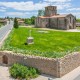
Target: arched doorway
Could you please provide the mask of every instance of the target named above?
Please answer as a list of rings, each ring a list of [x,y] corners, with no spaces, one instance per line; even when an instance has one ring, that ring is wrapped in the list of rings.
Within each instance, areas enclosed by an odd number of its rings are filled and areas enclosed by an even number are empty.
[[[5,54],[2,58],[4,64],[8,64],[8,58]]]

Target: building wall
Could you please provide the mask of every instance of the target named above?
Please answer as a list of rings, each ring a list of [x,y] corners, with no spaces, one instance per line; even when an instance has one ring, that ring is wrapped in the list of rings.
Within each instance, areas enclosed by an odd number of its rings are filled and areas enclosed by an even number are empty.
[[[76,20],[74,16],[70,14],[71,15],[69,15],[66,17],[67,21],[67,29],[76,29]]]
[[[50,24],[49,28],[58,28],[57,25],[57,21],[58,23],[57,18],[51,18],[49,24]]]
[[[58,29],[63,29],[63,30],[67,29],[66,23],[67,24],[65,21],[65,17],[61,18],[59,18],[58,21],[58,25],[59,25]]]
[[[35,26],[38,27],[42,28],[46,28],[48,26],[49,22],[47,21],[50,19],[46,18],[42,18],[38,17],[39,18],[36,18]]]

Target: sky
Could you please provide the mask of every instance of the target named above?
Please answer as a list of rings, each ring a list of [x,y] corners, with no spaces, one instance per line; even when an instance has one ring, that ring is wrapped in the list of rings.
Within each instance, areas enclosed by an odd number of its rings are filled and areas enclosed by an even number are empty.
[[[0,17],[7,17],[5,16],[13,17],[28,18],[32,16],[37,16],[38,12],[38,10],[42,9],[43,10],[44,10],[46,6],[52,5],[53,6],[57,6],[57,13],[60,14],[70,14],[70,13],[77,17],[78,18],[80,18],[80,0],[0,0]]]

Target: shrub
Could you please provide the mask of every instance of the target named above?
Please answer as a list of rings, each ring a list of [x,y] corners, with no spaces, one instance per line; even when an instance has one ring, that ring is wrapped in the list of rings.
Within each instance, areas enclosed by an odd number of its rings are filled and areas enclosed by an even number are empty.
[[[9,72],[10,70],[10,75],[14,78],[24,79],[25,78],[28,80],[29,78],[33,78],[37,77],[39,73],[37,69],[31,67],[27,67],[17,63],[15,64],[14,64],[11,66]]]

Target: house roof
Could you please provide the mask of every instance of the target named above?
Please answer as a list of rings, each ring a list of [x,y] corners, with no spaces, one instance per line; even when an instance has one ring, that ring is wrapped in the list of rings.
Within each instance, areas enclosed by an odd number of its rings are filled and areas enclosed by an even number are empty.
[[[61,14],[63,15],[59,15],[49,16],[38,16],[41,18],[54,18],[65,17],[71,14]]]
[[[17,19],[17,21],[22,23],[23,22],[25,21],[22,19]]]

